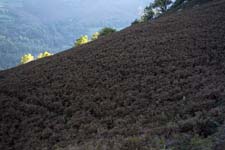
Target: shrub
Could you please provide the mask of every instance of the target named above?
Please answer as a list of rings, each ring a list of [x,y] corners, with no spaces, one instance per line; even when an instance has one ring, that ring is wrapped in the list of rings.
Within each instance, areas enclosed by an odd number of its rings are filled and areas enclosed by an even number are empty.
[[[25,54],[25,55],[21,57],[21,64],[25,64],[34,60],[34,56],[30,54]]]
[[[170,5],[171,5],[173,1],[171,0],[154,0],[154,2],[153,3],[149,3],[151,4],[145,8],[143,14],[140,19],[136,19],[132,24],[132,25],[147,21],[152,20],[160,15],[165,13],[168,9]],[[176,0],[179,1],[183,1],[181,0]]]
[[[100,34],[101,33],[97,32],[93,34],[91,39],[92,41],[97,40]]]
[[[85,44],[89,42],[88,37],[89,36],[85,35],[83,36],[82,36],[78,39],[76,40],[75,45],[75,46],[79,46]]]
[[[44,53],[40,53],[38,56],[38,60],[39,59],[46,57],[52,56],[53,54],[46,51]]]
[[[108,27],[106,27],[102,29],[99,31],[99,36],[104,36],[109,35],[117,31],[118,30]]]
[[[153,19],[155,15],[155,13],[153,9],[153,4],[150,4],[149,6],[144,9],[144,13],[141,18],[141,22],[143,22],[148,21]]]
[[[155,0],[152,6],[154,7],[152,8],[158,9],[161,13],[165,13],[168,9],[168,7],[171,3],[172,5],[172,0]]]

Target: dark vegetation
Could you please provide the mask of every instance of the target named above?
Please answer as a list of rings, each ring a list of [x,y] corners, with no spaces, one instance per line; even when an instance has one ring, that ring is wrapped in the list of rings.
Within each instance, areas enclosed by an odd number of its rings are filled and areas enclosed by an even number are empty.
[[[100,39],[55,55],[51,57],[44,58],[12,69],[0,72],[0,150],[131,150],[225,150],[225,144],[225,41],[225,0],[217,0],[206,3],[193,8],[175,12],[159,18],[152,22],[140,24]]]
[[[102,29],[99,31],[99,37],[101,37],[109,35],[117,31],[116,29],[108,27],[106,27]]]

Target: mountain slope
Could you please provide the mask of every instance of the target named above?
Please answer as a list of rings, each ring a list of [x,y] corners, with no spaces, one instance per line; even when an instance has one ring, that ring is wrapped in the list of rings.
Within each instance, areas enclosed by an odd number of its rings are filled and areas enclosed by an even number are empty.
[[[188,149],[204,150],[209,149],[223,150],[225,145],[224,133],[225,105],[225,0],[219,0],[210,2],[195,8],[161,17],[149,23],[134,26],[112,35],[62,53],[5,71],[0,72],[0,149],[8,150],[14,149],[18,150],[55,149],[121,149],[125,150],[148,149],[171,149],[175,150]]]

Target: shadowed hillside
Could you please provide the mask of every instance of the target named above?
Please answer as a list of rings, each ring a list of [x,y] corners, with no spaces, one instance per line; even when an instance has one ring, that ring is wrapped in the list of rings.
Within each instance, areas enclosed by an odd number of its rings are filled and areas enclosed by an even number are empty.
[[[136,25],[106,37],[76,48],[8,70],[0,72],[0,149],[7,150],[111,150],[224,150],[225,144],[225,56],[225,0],[219,0],[206,3],[190,9],[163,16],[149,23]]]

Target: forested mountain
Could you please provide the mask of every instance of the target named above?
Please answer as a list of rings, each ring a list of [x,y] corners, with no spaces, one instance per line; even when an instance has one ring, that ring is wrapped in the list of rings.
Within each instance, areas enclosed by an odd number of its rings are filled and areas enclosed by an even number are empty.
[[[127,0],[117,1],[112,1],[98,0],[94,1],[88,0],[45,0],[0,0],[0,70],[8,68],[19,64],[20,57],[26,53],[31,53],[35,55],[46,50],[54,53],[72,47],[74,40],[84,34],[91,34],[97,30],[105,26],[110,26],[119,29],[126,27],[139,15],[141,9],[149,3],[149,0],[134,0],[131,2]]]

